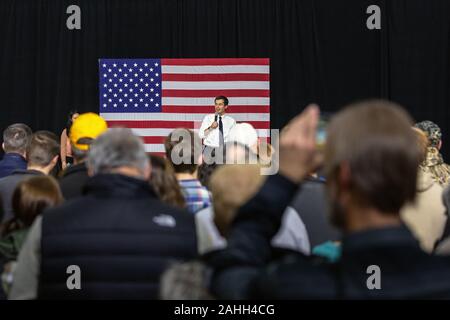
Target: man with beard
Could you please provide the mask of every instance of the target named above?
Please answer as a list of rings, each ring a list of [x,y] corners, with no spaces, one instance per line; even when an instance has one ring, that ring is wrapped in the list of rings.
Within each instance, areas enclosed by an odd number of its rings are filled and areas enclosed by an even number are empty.
[[[402,224],[399,213],[404,204],[415,201],[417,172],[420,159],[416,139],[411,129],[412,120],[400,106],[384,101],[368,101],[349,106],[337,114],[330,122],[327,132],[328,136],[323,155],[318,152],[315,139],[319,113],[317,106],[310,106],[299,116],[293,119],[280,138],[280,173],[269,177],[256,196],[241,208],[230,230],[227,249],[211,254],[207,259],[215,270],[210,287],[212,293],[222,299],[264,298],[275,299],[393,299],[450,298],[450,258],[431,256],[423,252],[409,230]],[[318,261],[301,254],[287,253],[275,259],[274,251],[270,246],[270,239],[279,229],[283,211],[288,205],[303,181],[321,162],[323,157],[327,179],[327,192],[332,210],[332,220],[344,233],[341,258],[333,263]]]

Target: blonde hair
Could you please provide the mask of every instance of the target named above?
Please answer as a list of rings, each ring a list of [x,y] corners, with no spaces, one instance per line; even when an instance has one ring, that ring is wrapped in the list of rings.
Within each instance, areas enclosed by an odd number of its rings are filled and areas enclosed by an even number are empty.
[[[421,163],[426,160],[428,151],[428,147],[430,146],[430,142],[428,138],[426,133],[422,130],[418,128],[414,127],[411,128],[414,132],[417,138],[417,143],[419,148],[420,156],[420,161]]]
[[[221,235],[225,236],[228,234],[229,228],[239,208],[255,195],[262,185],[266,176],[260,175],[260,165],[227,165],[219,168],[213,173],[210,182],[210,186],[213,200],[214,216],[214,221]]]

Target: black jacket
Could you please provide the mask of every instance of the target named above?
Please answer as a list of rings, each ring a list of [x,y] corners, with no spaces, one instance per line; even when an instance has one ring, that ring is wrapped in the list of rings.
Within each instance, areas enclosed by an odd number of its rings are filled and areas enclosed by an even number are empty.
[[[87,168],[84,162],[82,163],[70,166],[64,171],[63,176],[59,180],[60,187],[63,195],[66,200],[78,197],[82,195],[83,189],[89,178],[87,171]]]
[[[3,213],[2,223],[12,218],[14,214],[12,207],[12,197],[16,187],[20,182],[28,178],[35,176],[40,176],[45,174],[41,172],[36,170],[17,169],[12,172],[12,174],[7,176],[0,179],[0,194],[2,205]]]
[[[430,256],[423,252],[410,232],[404,226],[366,231],[349,235],[343,239],[342,256],[339,262],[331,264],[298,254],[286,254],[277,260],[273,260],[273,253],[270,247],[270,239],[279,227],[282,214],[297,190],[297,186],[280,175],[269,177],[265,184],[256,196],[242,207],[233,225],[226,250],[210,254],[207,258],[210,264],[215,270],[211,285],[211,291],[220,298],[322,299],[373,299],[410,298],[414,299],[427,298],[450,298],[450,258]],[[371,277],[375,273],[368,268],[374,265],[380,268],[381,290],[367,288],[367,282],[373,284]]]
[[[68,201],[61,206],[47,211],[43,215],[41,248],[42,259],[38,294],[39,298],[123,299],[155,299],[158,295],[160,275],[167,266],[175,261],[193,259],[196,255],[196,239],[194,217],[187,212],[169,206],[159,201],[151,190],[147,182],[122,175],[105,174],[92,177],[86,186],[84,196]],[[81,274],[81,290],[68,290],[66,284],[69,275],[65,272],[70,265],[80,266]]]

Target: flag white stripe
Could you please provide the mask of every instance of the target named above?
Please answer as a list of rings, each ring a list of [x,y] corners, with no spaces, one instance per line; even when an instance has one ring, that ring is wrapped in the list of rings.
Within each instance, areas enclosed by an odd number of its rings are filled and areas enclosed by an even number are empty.
[[[145,144],[144,147],[146,152],[165,152],[165,149],[163,144]]]
[[[162,89],[197,90],[209,90],[213,89],[224,90],[240,89],[247,90],[255,89],[268,90],[270,89],[270,83],[267,81],[200,81],[196,82],[192,81],[162,81]]]
[[[161,67],[163,73],[176,74],[216,74],[237,73],[241,74],[244,73],[265,74],[269,74],[270,70],[269,65],[227,65],[205,66],[196,66],[174,65],[162,65]]]
[[[136,113],[99,113],[106,121],[124,121],[128,120],[133,121],[196,121],[201,122],[207,114],[203,113]],[[270,121],[270,113],[240,113],[234,114],[230,113],[229,116],[240,122],[245,121]]]
[[[187,106],[193,106],[197,105],[208,106],[214,107],[213,106],[215,96],[210,96],[212,97],[198,98],[171,97],[162,97],[162,104],[166,106],[174,105],[176,106],[180,105]],[[229,106],[236,105],[266,105],[264,106],[270,105],[270,98],[266,97],[229,97]]]
[[[176,128],[175,125],[173,129],[157,128],[150,128],[146,129],[138,128],[131,128],[134,134],[138,136],[144,136],[151,137],[158,136],[162,136],[166,137]],[[256,129],[259,138],[260,137],[269,137],[270,135],[269,129]],[[195,132],[198,132],[198,129],[194,129]]]

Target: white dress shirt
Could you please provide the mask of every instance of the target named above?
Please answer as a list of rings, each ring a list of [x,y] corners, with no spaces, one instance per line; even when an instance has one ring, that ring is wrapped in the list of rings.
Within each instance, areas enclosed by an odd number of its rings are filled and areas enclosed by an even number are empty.
[[[200,138],[204,139],[203,143],[208,146],[213,147],[219,147],[219,125],[217,128],[209,130],[209,131],[205,136],[205,130],[212,125],[215,119],[215,114],[210,114],[205,116],[199,130],[199,134]],[[222,116],[223,131],[224,139],[225,144],[227,141],[227,137],[232,127],[235,125],[236,121],[231,117],[226,114]],[[219,123],[219,115],[217,118],[217,123]]]

